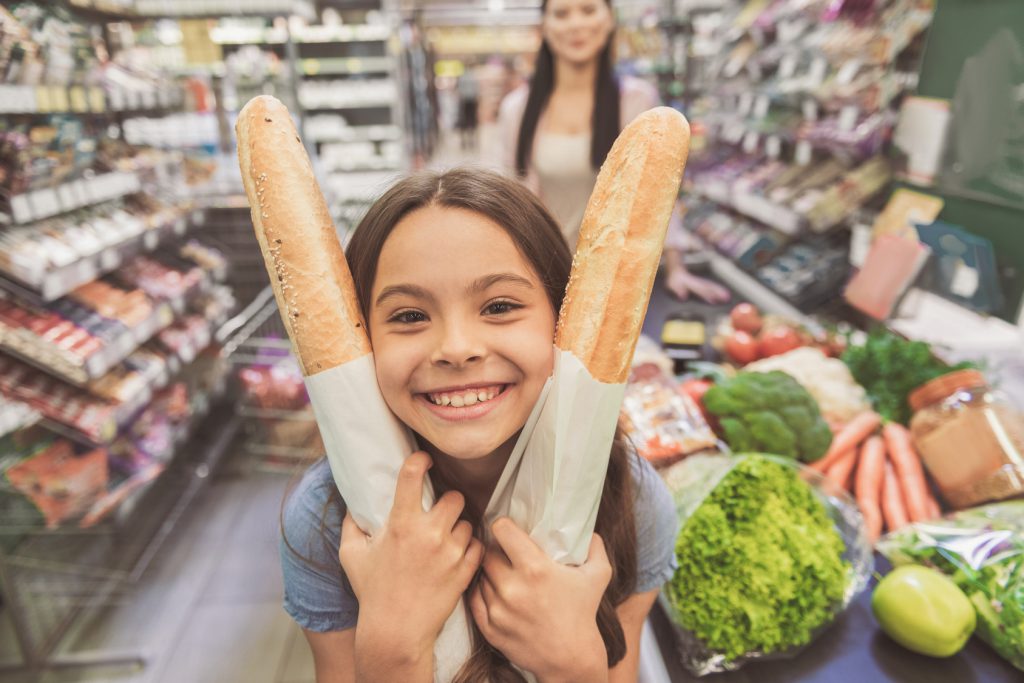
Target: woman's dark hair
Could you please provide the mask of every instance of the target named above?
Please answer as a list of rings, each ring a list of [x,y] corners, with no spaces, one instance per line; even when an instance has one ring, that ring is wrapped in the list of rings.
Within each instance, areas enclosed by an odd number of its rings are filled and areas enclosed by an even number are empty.
[[[400,181],[375,202],[360,223],[346,251],[358,299],[365,321],[370,319],[371,294],[379,256],[389,235],[401,220],[413,211],[432,206],[469,210],[486,217],[505,230],[542,281],[554,311],[559,312],[571,269],[571,254],[557,224],[536,197],[518,182],[489,170],[461,168],[442,172],[430,171],[416,173]],[[604,541],[613,570],[613,577],[602,599],[597,616],[598,627],[606,646],[609,668],[621,660],[626,652],[625,636],[615,608],[634,592],[637,575],[636,533],[633,508],[633,484],[630,459],[637,457],[618,430],[611,452],[595,529]],[[456,683],[520,683],[524,680],[503,655],[483,638],[467,609],[467,620],[473,629],[474,650],[456,678]],[[437,466],[430,469],[432,483],[438,496],[451,487]],[[483,511],[467,509],[464,515],[479,533]],[[328,505],[342,504],[336,490]],[[438,239],[444,240],[444,225],[438,225]]]
[[[594,104],[592,116],[591,165],[596,170],[600,168],[620,131],[621,122],[619,85],[614,72],[613,61],[614,32],[600,53],[595,85]],[[529,86],[529,90],[516,145],[515,163],[518,176],[525,176],[530,163],[532,149],[540,116],[546,106],[555,87],[554,56],[546,40],[542,40]],[[548,0],[542,0],[542,13],[547,11]],[[611,0],[604,0],[607,5],[611,8]]]

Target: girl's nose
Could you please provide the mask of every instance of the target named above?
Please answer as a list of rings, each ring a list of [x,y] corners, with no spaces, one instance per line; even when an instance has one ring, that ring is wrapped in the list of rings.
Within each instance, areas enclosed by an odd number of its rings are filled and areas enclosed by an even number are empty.
[[[465,366],[476,362],[482,359],[485,353],[483,345],[478,336],[473,334],[471,326],[454,323],[449,323],[443,327],[432,357],[432,362],[436,364],[456,368]]]

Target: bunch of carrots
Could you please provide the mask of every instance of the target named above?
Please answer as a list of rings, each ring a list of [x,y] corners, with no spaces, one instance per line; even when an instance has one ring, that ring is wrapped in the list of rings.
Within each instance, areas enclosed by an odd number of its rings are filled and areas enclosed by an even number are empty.
[[[838,431],[826,455],[809,466],[839,486],[853,493],[865,520],[867,532],[873,544],[885,530],[893,531],[909,523],[941,517],[940,508],[927,483],[920,457],[914,448],[909,430],[894,421],[882,425],[882,419],[877,413],[869,411],[857,416]]]

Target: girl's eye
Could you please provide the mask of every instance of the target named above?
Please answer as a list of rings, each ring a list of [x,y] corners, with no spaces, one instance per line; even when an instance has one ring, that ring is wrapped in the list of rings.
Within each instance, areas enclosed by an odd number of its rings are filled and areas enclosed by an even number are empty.
[[[413,324],[425,321],[426,317],[422,312],[410,310],[408,311],[401,311],[395,314],[388,319],[388,322],[392,322],[402,324]]]
[[[505,301],[498,301],[488,304],[484,311],[487,315],[502,315],[513,311],[522,308],[521,304]]]

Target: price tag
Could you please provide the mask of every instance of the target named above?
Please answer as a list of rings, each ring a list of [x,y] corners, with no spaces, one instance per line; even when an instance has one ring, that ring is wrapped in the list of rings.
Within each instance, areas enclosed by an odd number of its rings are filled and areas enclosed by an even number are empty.
[[[757,98],[754,106],[754,110],[753,114],[755,119],[760,120],[764,119],[768,112],[770,105],[770,98],[766,95],[762,95]]]
[[[748,154],[752,154],[756,151],[759,139],[759,134],[755,131],[748,131],[743,139],[742,150]]]
[[[816,57],[812,63],[810,69],[809,80],[812,87],[818,87],[824,80],[828,70],[828,61],[823,57]]]
[[[58,112],[68,112],[70,108],[67,90],[63,87],[59,86],[52,86],[50,95],[53,111]]]
[[[15,196],[11,200],[11,207],[14,220],[17,223],[25,223],[33,219],[33,214],[31,206],[29,202],[27,194],[23,194]]]
[[[118,267],[122,261],[122,255],[118,249],[107,249],[100,254],[100,266],[102,271],[107,272],[111,271]]]
[[[739,96],[738,113],[741,117],[745,117],[749,115],[753,106],[753,95],[748,92],[744,92]]]
[[[859,113],[858,108],[852,105],[848,105],[840,111],[838,126],[841,131],[848,132],[853,130],[856,126]]]
[[[142,99],[143,107],[147,109],[155,109],[157,106],[157,99],[155,91],[148,89],[142,92]]]
[[[766,139],[765,147],[767,155],[772,159],[777,159],[781,153],[781,139],[777,136],[771,136]]]
[[[75,209],[78,205],[77,200],[74,194],[73,187],[70,183],[65,183],[57,187],[57,193],[60,204],[63,210],[67,211]]]
[[[31,86],[22,86],[17,89],[17,99],[18,101],[17,110],[23,112],[33,112],[38,111],[35,88]]]
[[[797,143],[795,151],[795,160],[798,165],[805,165],[809,164],[812,158],[813,147],[809,141],[805,140],[802,140]]]
[[[851,59],[844,63],[836,75],[836,83],[842,86],[849,85],[853,81],[861,67],[861,62],[857,59]]]
[[[35,214],[37,218],[41,218],[55,215],[61,213],[61,205],[58,198],[57,192],[52,188],[45,188],[37,191],[33,194],[31,201],[35,209]]]
[[[72,112],[83,113],[89,111],[89,105],[85,88],[81,86],[72,86],[69,90],[69,95]]]
[[[113,86],[109,93],[109,98],[106,103],[111,111],[122,111],[125,107],[125,98],[124,91],[121,87]]]
[[[87,184],[84,180],[77,180],[70,183],[72,190],[72,192],[76,200],[76,206],[83,206],[89,204],[91,200],[88,193]]]
[[[140,92],[134,89],[125,89],[125,105],[128,110],[137,110],[141,108],[142,102],[142,98]]]
[[[89,97],[89,107],[92,112],[102,112],[106,110],[106,104],[103,90],[99,87],[90,87],[88,91]]]
[[[742,123],[735,121],[727,125],[723,131],[723,137],[729,144],[737,144],[741,139],[745,129]]]
[[[53,111],[53,107],[51,99],[51,92],[49,88],[44,86],[40,86],[35,89],[35,107],[34,109],[40,113],[49,113]]]
[[[159,243],[159,236],[157,230],[149,230],[143,234],[143,245],[145,250],[150,251],[155,250]]]
[[[802,110],[805,121],[814,122],[818,120],[818,105],[815,99],[805,99],[802,104]]]
[[[778,77],[784,80],[792,78],[795,73],[797,62],[796,56],[792,54],[786,54],[780,61],[778,69]]]

